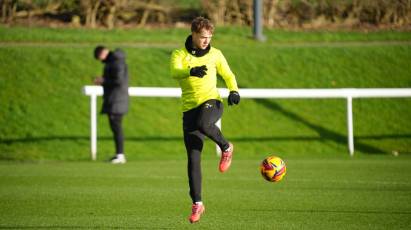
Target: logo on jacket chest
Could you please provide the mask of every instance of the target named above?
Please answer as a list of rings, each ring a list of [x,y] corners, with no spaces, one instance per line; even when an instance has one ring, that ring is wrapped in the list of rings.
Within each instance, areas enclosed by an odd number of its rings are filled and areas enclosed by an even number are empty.
[[[206,109],[212,108],[214,106],[212,104],[206,103],[205,106]]]

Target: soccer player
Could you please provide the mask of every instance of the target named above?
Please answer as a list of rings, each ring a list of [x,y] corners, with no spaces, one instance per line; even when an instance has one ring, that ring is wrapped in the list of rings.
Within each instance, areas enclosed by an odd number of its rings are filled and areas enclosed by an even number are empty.
[[[228,170],[231,164],[233,149],[233,144],[227,141],[222,134],[219,128],[214,124],[221,118],[223,111],[223,104],[217,88],[217,74],[223,78],[227,87],[230,91],[228,99],[228,105],[238,104],[240,100],[240,96],[238,92],[238,88],[235,77],[221,51],[211,46],[210,43],[214,30],[214,26],[208,19],[201,17],[197,17],[192,21],[191,28],[191,35],[187,37],[184,48],[174,50],[171,56],[170,68],[172,77],[177,80],[181,88],[182,92],[183,125],[184,141],[188,158],[188,173],[190,193],[192,201],[192,212],[189,220],[191,223],[198,222],[205,209],[201,196],[202,183],[201,164],[201,154],[205,136],[211,139],[220,147],[222,152],[218,170],[223,173]]]
[[[124,138],[122,124],[123,115],[128,112],[128,103],[129,99],[128,90],[128,68],[125,59],[125,55],[123,51],[119,49],[112,51],[103,46],[97,46],[94,51],[94,55],[95,59],[102,61],[104,65],[103,77],[96,77],[93,82],[98,85],[102,85],[104,90],[103,100],[103,104],[101,113],[109,115],[108,116],[110,127],[113,133],[113,137],[115,145],[116,154],[110,160],[111,163],[116,164],[123,164],[127,162],[124,153]]]

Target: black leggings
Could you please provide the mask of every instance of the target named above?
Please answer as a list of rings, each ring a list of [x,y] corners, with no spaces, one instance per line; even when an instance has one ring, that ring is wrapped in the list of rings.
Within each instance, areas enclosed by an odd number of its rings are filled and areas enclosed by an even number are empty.
[[[201,166],[201,154],[205,136],[209,137],[212,140],[223,150],[228,148],[229,144],[223,136],[219,128],[214,124],[221,118],[223,111],[223,104],[217,100],[209,100],[202,104],[198,107],[183,113],[183,121],[184,141],[187,152],[188,160],[188,172],[190,191],[190,195],[193,202],[201,201],[201,185],[202,181]]]
[[[108,114],[109,121],[111,129],[113,133],[113,137],[115,144],[116,154],[120,153],[124,153],[124,138],[122,126],[122,122],[123,114]]]

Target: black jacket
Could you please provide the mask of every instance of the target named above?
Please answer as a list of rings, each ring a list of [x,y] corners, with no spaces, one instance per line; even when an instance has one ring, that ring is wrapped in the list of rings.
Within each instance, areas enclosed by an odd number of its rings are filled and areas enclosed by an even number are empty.
[[[104,61],[105,64],[103,76],[104,80],[103,85],[102,84],[104,90],[103,101],[102,113],[124,114],[127,113],[128,109],[128,69],[127,65],[125,61],[125,55],[123,51],[119,49],[114,50],[116,51],[110,51],[107,57]]]

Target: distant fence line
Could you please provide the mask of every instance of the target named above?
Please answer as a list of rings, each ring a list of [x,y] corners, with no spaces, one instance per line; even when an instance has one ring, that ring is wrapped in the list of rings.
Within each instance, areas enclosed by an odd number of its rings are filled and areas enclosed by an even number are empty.
[[[347,130],[348,148],[350,156],[354,156],[354,140],[353,119],[352,100],[355,98],[373,98],[377,97],[384,98],[411,97],[411,88],[376,88],[358,89],[352,88],[330,89],[260,89],[240,89],[240,94],[242,98],[266,99],[267,98],[311,98],[315,99],[322,98],[343,98],[347,100]],[[97,96],[103,95],[103,88],[100,86],[84,86],[82,90],[85,95],[90,96],[90,112],[91,148],[91,156],[92,160],[96,160],[97,156]],[[178,98],[181,96],[181,88],[153,87],[129,87],[129,96],[146,97],[155,97]],[[222,97],[228,97],[229,91],[226,89],[219,89],[219,90]],[[221,129],[221,119],[217,124]]]

